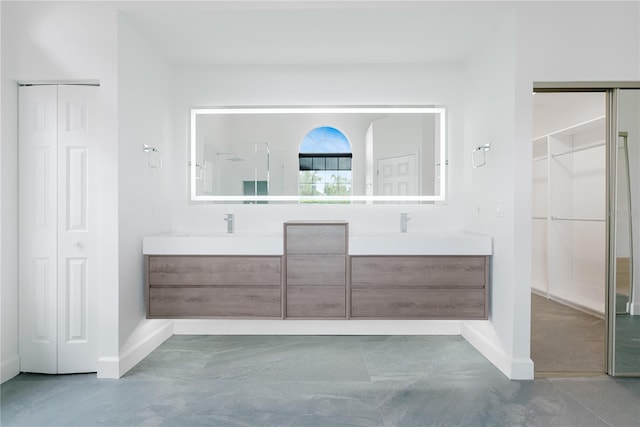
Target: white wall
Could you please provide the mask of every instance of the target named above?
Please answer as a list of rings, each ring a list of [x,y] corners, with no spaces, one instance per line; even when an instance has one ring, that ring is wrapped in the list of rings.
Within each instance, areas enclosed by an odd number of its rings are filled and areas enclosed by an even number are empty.
[[[529,304],[529,293],[531,273],[531,164],[532,108],[531,95],[533,82],[622,81],[640,81],[640,2],[597,2],[536,2],[517,4],[517,52],[514,87],[515,131],[513,143],[517,148],[512,160],[517,172],[514,177],[515,217],[513,232],[515,246],[514,275],[511,281],[514,294],[514,312],[518,314],[513,319],[513,355],[528,354],[530,326]]]
[[[465,127],[465,151],[469,153],[472,148],[487,142],[492,142],[492,149],[487,155],[487,166],[475,170],[465,169],[465,186],[468,195],[465,208],[465,226],[470,230],[486,232],[494,236],[491,305],[491,326],[479,324],[469,326],[476,329],[468,337],[486,345],[484,350],[498,361],[501,354],[505,363],[497,365],[512,378],[532,377],[529,355],[530,325],[531,240],[531,187],[532,90],[534,81],[609,81],[640,80],[640,47],[639,4],[635,2],[547,2],[516,4],[514,23],[508,23],[477,51],[468,68]],[[495,216],[498,208],[503,212],[501,217]]]
[[[518,236],[516,225],[519,215],[531,216],[529,199],[520,200],[517,187],[519,177],[524,176],[530,184],[530,141],[521,147],[528,153],[529,165],[516,165],[517,154],[520,147],[516,139],[515,105],[516,95],[516,36],[515,16],[504,23],[482,47],[477,50],[468,64],[466,78],[465,127],[464,168],[466,198],[465,209],[465,228],[470,231],[487,234],[493,236],[493,248],[490,295],[490,323],[468,322],[469,331],[465,336],[493,361],[510,378],[533,378],[533,365],[529,357],[529,275],[524,283],[516,280],[531,261],[522,262],[519,258],[519,246],[529,241],[528,235]],[[486,143],[491,143],[490,151],[486,152],[486,166],[473,169],[470,157],[473,149]],[[518,330],[518,319],[522,320],[524,327]],[[530,253],[530,246],[525,249]]]
[[[123,374],[138,361],[133,355],[138,347],[149,337],[166,329],[168,321],[146,320],[144,293],[144,267],[142,255],[142,236],[171,231],[170,179],[173,161],[170,140],[171,133],[169,68],[167,64],[130,22],[126,15],[119,13],[118,22],[118,162],[118,244],[119,322],[118,326],[120,355],[119,373]],[[144,143],[163,152],[162,170],[148,165],[159,166],[155,153],[149,154],[143,151]]]
[[[2,311],[2,325],[3,361],[17,355],[17,287],[17,171],[17,81],[63,81],[98,80],[100,84],[101,138],[97,143],[96,154],[104,160],[99,181],[95,183],[96,191],[100,191],[102,217],[97,220],[102,224],[101,271],[102,283],[98,284],[101,303],[100,319],[101,323],[100,350],[102,360],[118,356],[118,314],[117,239],[107,237],[117,235],[117,146],[116,15],[114,6],[100,3],[14,2],[2,2],[2,112],[3,116],[2,137],[2,204],[3,208],[2,225],[2,304],[12,309]]]
[[[17,196],[17,144],[11,142],[17,131],[17,87],[9,80],[5,78],[8,61],[3,58],[0,61],[0,98],[3,104],[0,110],[0,141],[0,195],[0,337],[0,383],[18,374],[19,369],[18,338],[16,325],[18,324],[18,309],[17,302],[18,296],[17,277],[18,273],[17,244],[18,239],[17,212],[18,201]],[[4,4],[0,2],[0,51],[5,51],[8,47],[9,40],[5,33],[6,27],[3,22],[4,16]]]
[[[602,1],[574,2],[529,2],[518,5],[518,73],[522,84],[529,84],[534,81],[544,82],[615,81],[638,81],[640,77],[639,45],[640,41],[640,28],[638,24],[640,12],[640,3],[636,1],[622,1],[618,2]],[[526,110],[518,110],[519,114],[527,114]]]
[[[234,205],[238,231],[270,230],[281,231],[283,221],[293,219],[340,219],[349,221],[352,233],[371,231],[399,231],[399,212],[410,212],[412,217],[409,227],[411,231],[462,229],[462,203],[464,195],[460,173],[462,149],[463,93],[460,83],[463,77],[461,65],[417,65],[327,65],[189,66],[175,67],[173,71],[173,156],[176,162],[173,173],[174,228],[178,231],[201,231],[222,232],[226,230],[223,218],[228,206],[216,204],[191,204],[188,200],[187,164],[188,160],[188,110],[195,106],[276,105],[445,105],[448,109],[449,174],[450,180],[447,204],[403,205],[325,205]]]

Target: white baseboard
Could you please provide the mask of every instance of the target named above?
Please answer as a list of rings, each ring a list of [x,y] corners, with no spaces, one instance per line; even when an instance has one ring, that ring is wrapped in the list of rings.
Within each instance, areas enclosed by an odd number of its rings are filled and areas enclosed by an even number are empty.
[[[181,319],[174,321],[174,334],[179,335],[461,335],[461,321],[455,320],[396,320],[392,321],[362,320],[241,320],[234,319],[230,320],[221,319],[209,320],[201,320]]]
[[[631,304],[629,304],[629,309],[630,315],[637,316],[635,315],[640,315],[640,303],[635,302]]]
[[[165,341],[173,335],[173,321],[166,321],[155,327],[153,332],[149,333],[142,339],[133,345],[123,351],[120,357],[119,374],[120,378],[122,376],[142,360]]]
[[[97,378],[120,378],[127,372],[142,360],[166,340],[173,335],[173,321],[168,320],[153,322],[151,326],[145,324],[145,334],[138,334],[143,336],[133,342],[129,341],[119,357],[103,357],[98,360],[98,367]]]
[[[164,324],[153,333],[133,346],[119,358],[103,358],[98,373],[98,378],[118,378],[138,363],[173,334],[180,335],[460,335],[510,379],[515,380],[532,380],[534,373],[532,360],[528,358],[515,358],[508,356],[501,346],[490,321],[428,320],[396,320],[392,322],[383,320],[287,320],[193,319],[178,319]]]
[[[534,368],[533,361],[529,358],[513,358],[506,353],[500,344],[494,329],[489,321],[465,321],[462,326],[462,336],[477,350],[485,357],[505,375],[512,380],[533,380],[534,376]]]
[[[512,358],[509,378],[512,380],[534,380],[534,364],[531,358]]]
[[[119,357],[100,357],[97,362],[97,378],[106,379],[117,379],[120,377],[119,372]]]
[[[2,360],[2,363],[0,367],[0,383],[3,383],[16,376],[20,373],[20,359],[18,355]]]

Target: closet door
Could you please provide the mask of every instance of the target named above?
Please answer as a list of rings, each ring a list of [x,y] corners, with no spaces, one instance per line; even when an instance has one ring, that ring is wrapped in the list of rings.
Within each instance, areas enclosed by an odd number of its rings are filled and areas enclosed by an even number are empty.
[[[90,372],[97,370],[98,344],[97,339],[98,323],[96,262],[97,234],[98,205],[91,191],[92,175],[96,170],[93,153],[97,87],[52,85],[24,87],[20,88],[20,245],[20,347],[22,371],[53,373]]]
[[[61,85],[58,89],[58,278],[58,373],[97,371],[98,354],[97,343],[97,317],[98,312],[96,287],[98,282],[96,265],[98,257],[96,250],[98,246],[97,223],[99,216],[98,189],[91,185],[97,165],[89,163],[95,160],[95,136],[97,87]]]
[[[21,371],[48,373],[57,373],[57,224],[57,86],[31,86],[20,88],[19,99],[19,340]]]

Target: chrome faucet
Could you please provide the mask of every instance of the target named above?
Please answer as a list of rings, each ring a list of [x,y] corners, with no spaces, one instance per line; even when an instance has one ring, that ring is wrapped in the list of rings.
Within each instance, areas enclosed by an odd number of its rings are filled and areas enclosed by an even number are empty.
[[[405,233],[407,232],[407,228],[408,222],[410,219],[408,213],[401,213],[400,216],[400,231],[401,233]]]
[[[227,233],[234,233],[235,231],[234,214],[232,213],[226,213],[224,219],[227,223]]]

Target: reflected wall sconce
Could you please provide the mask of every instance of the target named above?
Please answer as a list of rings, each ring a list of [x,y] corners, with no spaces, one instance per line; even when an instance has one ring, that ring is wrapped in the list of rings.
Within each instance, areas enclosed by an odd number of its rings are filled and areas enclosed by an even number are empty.
[[[485,153],[491,149],[491,143],[487,143],[477,147],[472,150],[471,159],[473,168],[483,167],[486,163],[486,157]]]
[[[201,180],[203,177],[203,168],[200,164],[196,163],[192,163],[190,160],[188,163],[189,167],[194,167],[195,169],[195,177],[197,180]]]
[[[157,169],[162,169],[163,163],[163,157],[162,153],[158,148],[150,146],[146,144],[143,144],[143,151],[147,153],[147,162],[148,166]]]

